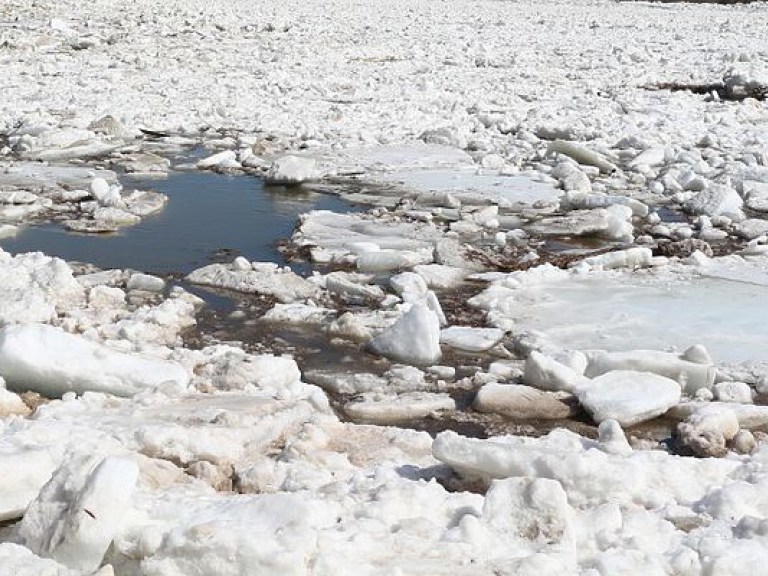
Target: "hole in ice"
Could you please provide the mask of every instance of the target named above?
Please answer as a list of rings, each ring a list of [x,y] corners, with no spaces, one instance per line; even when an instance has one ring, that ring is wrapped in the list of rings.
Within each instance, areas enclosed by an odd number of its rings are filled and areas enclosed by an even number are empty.
[[[669,208],[663,207],[659,207],[656,211],[662,222],[669,223],[681,223],[688,222],[686,215],[678,211]]]
[[[764,86],[760,85],[752,87],[748,87],[740,86],[735,89],[722,82],[712,83],[689,83],[668,82],[655,85],[652,89],[660,90],[679,91],[688,91],[694,94],[707,96],[708,95],[716,94],[719,99],[725,101],[742,101],[748,98],[751,98],[762,101],[768,99],[768,89]],[[738,2],[720,0],[708,3],[729,4]]]

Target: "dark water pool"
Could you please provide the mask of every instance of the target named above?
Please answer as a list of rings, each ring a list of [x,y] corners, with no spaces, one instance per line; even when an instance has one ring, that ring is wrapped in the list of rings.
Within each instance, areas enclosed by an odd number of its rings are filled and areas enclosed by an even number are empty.
[[[120,179],[126,189],[150,189],[169,195],[169,202],[162,212],[144,219],[137,225],[114,234],[86,235],[68,232],[56,223],[29,226],[14,238],[0,241],[0,247],[13,253],[39,251],[71,261],[88,262],[104,268],[130,268],[157,274],[186,273],[210,262],[217,252],[227,249],[243,255],[250,260],[284,262],[276,248],[276,242],[290,237],[300,214],[315,209],[327,209],[339,212],[349,212],[355,208],[336,197],[280,187],[265,187],[258,178],[240,175],[234,176],[194,171],[176,171],[163,180],[146,180],[124,177]]]

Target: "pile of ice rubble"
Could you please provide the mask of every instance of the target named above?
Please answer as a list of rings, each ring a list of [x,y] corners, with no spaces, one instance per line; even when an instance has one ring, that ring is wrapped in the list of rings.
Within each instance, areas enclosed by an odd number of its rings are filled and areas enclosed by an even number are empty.
[[[573,350],[523,331],[510,337],[507,322],[518,322],[516,292],[541,281],[578,282],[604,274],[618,281],[626,269],[605,265],[618,260],[651,264],[645,252],[615,253],[564,272],[546,266],[509,274],[496,274],[476,299],[499,328],[447,327],[436,295],[427,287],[430,267],[393,275],[386,287],[372,283],[372,274],[335,272],[303,279],[274,265],[239,260],[194,272],[191,279],[272,295],[276,303],[268,313],[283,322],[318,322],[338,337],[363,342],[371,349],[450,380],[452,369],[436,365],[443,347],[477,352],[497,350],[498,359],[487,372],[477,373],[476,409],[526,417],[563,418],[573,412],[572,397],[599,425],[599,439],[591,440],[561,429],[539,439],[508,436],[479,441],[446,431],[433,440],[424,432],[339,421],[322,389],[305,383],[291,357],[255,356],[223,344],[196,350],[183,347],[181,333],[193,325],[197,298],[154,277],[119,270],[75,274],[65,262],[39,254],[1,255],[0,354],[3,474],[0,483],[0,518],[9,521],[2,531],[0,574],[273,574],[512,573],[753,574],[765,561],[765,448],[750,431],[768,422],[768,408],[752,402],[768,390],[768,373],[762,354],[752,364],[716,365],[701,344],[677,353],[642,350]],[[312,379],[333,393],[360,395],[344,409],[352,420],[386,423],[456,406],[419,368],[395,365],[383,376],[314,374]],[[748,277],[764,291],[765,257],[695,258],[688,263],[655,263],[646,282],[669,282],[675,277],[693,285],[715,275]],[[663,415],[674,422],[681,447],[721,459],[674,456],[664,449],[634,449],[622,429]],[[317,304],[334,298],[379,303],[363,317],[342,321],[343,315]],[[524,367],[503,357],[504,346],[529,349]],[[48,398],[29,415],[35,399],[31,391]],[[481,493],[445,489],[448,485],[473,487]]]
[[[251,13],[249,0],[194,0],[178,6],[142,0],[118,8],[109,0],[91,1],[87,13],[80,2],[64,0],[53,5],[17,0],[5,7],[10,25],[2,28],[3,64],[12,83],[0,107],[0,121],[43,106],[68,119],[74,110],[86,110],[97,119],[111,113],[117,121],[73,123],[81,132],[44,149],[33,132],[15,146],[30,156],[47,159],[96,154],[106,147],[83,138],[83,129],[119,135],[137,126],[168,132],[205,127],[260,131],[276,136],[280,148],[368,145],[421,139],[460,148],[472,147],[493,162],[495,157],[528,155],[530,138],[586,139],[624,133],[666,135],[671,140],[709,132],[738,148],[753,134],[744,121],[762,113],[753,105],[739,112],[695,95],[637,89],[665,82],[727,82],[739,94],[766,83],[763,48],[768,37],[760,18],[760,7],[683,6],[659,8],[651,4],[628,5],[590,0],[506,3],[488,1],[456,3],[449,12],[438,4],[415,5],[405,0],[390,1],[386,6],[330,0],[322,11],[298,1],[264,3],[259,13]],[[232,150],[219,161],[232,165],[256,162]],[[662,110],[655,120],[648,122],[648,110]]]

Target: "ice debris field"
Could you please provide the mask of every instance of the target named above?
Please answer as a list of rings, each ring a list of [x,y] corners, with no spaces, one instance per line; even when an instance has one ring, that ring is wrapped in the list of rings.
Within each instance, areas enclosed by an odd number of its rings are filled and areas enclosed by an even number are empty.
[[[619,2],[607,0],[321,2],[220,0],[51,2],[3,0],[0,11],[0,576],[471,575],[625,575],[730,576],[766,574],[768,553],[768,4]]]

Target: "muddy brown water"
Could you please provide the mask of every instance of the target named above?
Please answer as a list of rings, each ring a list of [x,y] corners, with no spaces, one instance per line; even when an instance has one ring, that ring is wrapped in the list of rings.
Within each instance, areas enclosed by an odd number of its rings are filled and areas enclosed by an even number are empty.
[[[362,345],[330,339],[320,331],[303,330],[267,323],[259,318],[276,302],[271,298],[191,285],[183,281],[184,274],[213,261],[228,261],[240,254],[253,261],[274,261],[284,264],[292,263],[299,273],[310,273],[310,266],[288,261],[298,255],[289,250],[278,250],[278,245],[291,235],[301,214],[316,208],[344,212],[360,210],[336,196],[266,186],[256,177],[193,171],[173,171],[163,180],[147,180],[121,175],[124,188],[152,189],[168,195],[169,203],[161,213],[144,219],[139,225],[114,234],[84,235],[65,231],[59,224],[46,223],[29,226],[15,238],[0,241],[1,248],[14,253],[38,250],[70,261],[87,262],[102,268],[128,268],[164,276],[204,299],[207,304],[199,314],[197,326],[184,335],[187,346],[198,347],[220,342],[238,343],[251,352],[293,355],[302,370],[325,369],[382,374],[393,365],[387,360],[367,353]],[[476,413],[471,407],[477,387],[469,383],[472,372],[485,369],[497,358],[486,354],[469,354],[447,350],[442,363],[457,367],[458,381],[443,388],[457,400],[458,410],[395,423],[399,426],[435,434],[448,429],[478,438],[506,434],[539,436],[562,426],[588,437],[596,437],[596,427],[583,412],[568,420],[546,421],[533,420],[513,421],[500,416]],[[439,292],[438,296],[451,325],[484,326],[484,313],[466,305],[466,301],[485,287],[481,284],[467,283],[456,289]],[[605,244],[589,239],[565,239],[540,248],[545,261],[565,266],[572,258],[568,250],[605,251]],[[659,432],[659,425],[636,430],[641,438],[661,439],[667,432]],[[345,397],[331,396],[331,402],[341,417]],[[508,266],[513,269],[521,267],[510,253]]]

